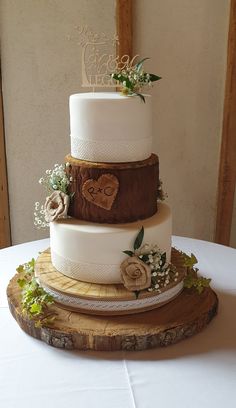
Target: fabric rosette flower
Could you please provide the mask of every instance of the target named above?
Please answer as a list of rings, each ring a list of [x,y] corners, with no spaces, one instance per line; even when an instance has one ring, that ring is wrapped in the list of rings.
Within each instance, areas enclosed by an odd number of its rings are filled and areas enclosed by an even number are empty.
[[[145,263],[135,256],[131,256],[121,263],[121,279],[125,287],[130,291],[137,291],[145,289],[150,287],[151,283],[151,270],[150,266]]]
[[[67,213],[69,205],[69,196],[61,191],[57,190],[58,191],[54,191],[51,195],[46,198],[45,207],[44,205],[45,214],[45,218],[46,222],[51,222],[59,218],[63,218],[67,216]]]

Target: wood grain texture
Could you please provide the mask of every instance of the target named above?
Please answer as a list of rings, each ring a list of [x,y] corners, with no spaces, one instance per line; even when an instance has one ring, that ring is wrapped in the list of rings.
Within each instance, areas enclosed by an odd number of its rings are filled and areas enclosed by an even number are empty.
[[[0,76],[0,249],[11,245],[10,225],[9,210],[8,194],[7,175],[6,162],[5,147],[4,134],[3,111],[2,93],[1,80]]]
[[[66,295],[76,296],[82,299],[114,301],[119,300],[132,300],[136,299],[135,294],[129,291],[121,284],[98,284],[79,281],[68,277],[57,271],[52,264],[51,261],[50,249],[48,249],[41,253],[36,261],[35,269],[35,273],[39,280],[44,287],[55,290],[59,293]],[[173,247],[172,252],[171,261],[176,267],[178,271],[178,278],[176,282],[172,282],[161,290],[164,292],[176,285],[183,280],[186,274],[186,269],[182,264],[183,262],[181,257],[178,252]],[[139,293],[139,299],[149,298],[156,294],[156,293],[145,291]]]
[[[69,154],[64,160],[71,165],[66,170],[72,178],[70,186],[70,193],[74,194],[69,209],[69,215],[78,219],[101,223],[126,223],[148,218],[155,214],[157,210],[157,196],[159,177],[159,166],[158,157],[152,154],[148,159],[136,162],[118,163],[95,163],[72,158]],[[110,210],[99,207],[94,203],[87,200],[83,194],[83,185],[89,180],[97,181],[103,174],[111,174],[118,180],[119,186],[117,194]],[[101,194],[97,189],[94,196]]]
[[[134,315],[116,316],[97,316],[71,312],[54,305],[51,306],[51,310],[58,313],[53,325],[40,328],[36,328],[33,321],[22,314],[21,303],[20,290],[17,283],[18,274],[9,282],[7,293],[10,311],[17,322],[22,329],[31,336],[41,340],[50,345],[58,348],[69,349],[106,351],[124,350],[137,351],[157,347],[167,346],[189,337],[197,333],[207,326],[217,312],[218,300],[216,295],[211,288],[206,288],[200,296],[193,290],[185,290],[171,302],[158,309],[147,312]]]
[[[236,90],[236,0],[231,0],[230,21],[229,25],[228,44],[227,67],[225,94],[223,121],[220,163],[218,185],[217,212],[216,221],[215,242],[226,245],[229,245],[230,241],[231,225],[232,221],[234,197],[235,193],[236,175]]]
[[[132,6],[133,0],[116,0],[116,31],[119,39],[119,43],[118,43],[116,52],[117,56],[121,57],[125,55],[132,57],[132,52],[133,43],[132,39],[133,35],[132,18]]]

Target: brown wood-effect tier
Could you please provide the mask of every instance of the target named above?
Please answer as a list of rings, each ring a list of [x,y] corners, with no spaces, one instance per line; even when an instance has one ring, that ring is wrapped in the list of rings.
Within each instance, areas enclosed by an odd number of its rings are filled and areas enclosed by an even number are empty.
[[[154,153],[147,159],[142,161],[121,163],[100,163],[78,160],[67,154],[65,161],[71,165],[67,167],[67,171],[72,178],[70,186],[70,191],[73,195],[69,209],[69,215],[78,219],[101,223],[126,223],[148,218],[157,213],[157,197],[159,178],[159,163],[158,158]],[[107,191],[110,192],[109,188],[109,177],[112,184],[113,192],[112,197],[104,197],[105,186],[108,186]],[[89,201],[89,194],[86,188],[92,193]],[[108,181],[106,181],[104,176],[101,180],[102,175],[106,175]]]

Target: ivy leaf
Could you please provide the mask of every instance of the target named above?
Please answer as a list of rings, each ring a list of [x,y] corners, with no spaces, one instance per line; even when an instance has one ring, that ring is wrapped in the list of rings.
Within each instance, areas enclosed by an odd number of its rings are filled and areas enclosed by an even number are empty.
[[[140,248],[141,245],[143,241],[144,234],[144,230],[143,225],[137,236],[134,243],[134,250],[138,250],[136,249]]]
[[[126,250],[122,252],[129,256],[133,256],[134,255],[133,251]]]
[[[183,252],[181,252],[182,258],[183,256],[184,266],[185,266],[191,269],[193,268],[196,263],[198,263],[198,261],[194,254],[192,252],[190,256]]]
[[[194,265],[198,263],[198,261],[196,257],[193,253],[191,253],[191,257],[190,257],[192,265]]]
[[[24,270],[24,265],[19,265],[16,269],[16,270],[18,273],[22,273]]]
[[[26,279],[22,278],[24,279],[18,279],[17,282],[20,288],[23,288],[27,282]]]
[[[196,275],[193,271],[186,276],[184,280],[184,287],[189,288],[187,289],[194,288],[195,288],[200,295],[205,287],[209,287],[211,280],[211,279],[196,276]]]
[[[163,79],[161,77],[154,74],[149,74],[149,78],[151,82],[154,82],[158,80]]]
[[[33,303],[30,308],[30,312],[35,315],[37,315],[41,313],[42,311],[42,305],[41,305],[37,303]]]

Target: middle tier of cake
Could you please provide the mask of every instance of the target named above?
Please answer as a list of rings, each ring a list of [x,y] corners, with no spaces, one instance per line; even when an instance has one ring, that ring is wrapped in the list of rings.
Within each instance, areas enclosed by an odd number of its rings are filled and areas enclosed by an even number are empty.
[[[157,201],[159,182],[159,166],[158,157],[153,153],[148,159],[136,162],[116,163],[101,163],[91,162],[75,159],[69,155],[65,158],[67,165],[67,172],[70,177],[70,192],[72,197],[68,214],[71,216],[79,219],[97,223],[107,223],[111,224],[126,223],[148,218],[155,214],[157,210]]]
[[[108,225],[110,224],[96,224],[71,218],[58,220],[50,223],[50,239],[52,264],[58,271],[69,277],[82,281],[94,283],[109,284],[122,283],[121,277],[120,265],[128,256],[122,251],[133,250],[134,240],[141,228],[144,227],[144,237],[143,244],[156,245],[161,251],[166,253],[166,262],[170,262],[172,225],[170,208],[165,203],[158,203],[158,212],[153,216],[145,220],[124,224]]]

